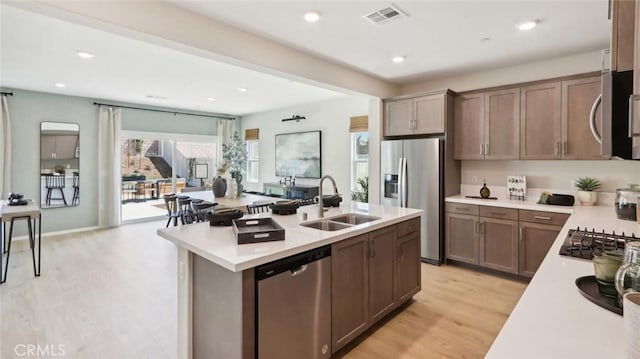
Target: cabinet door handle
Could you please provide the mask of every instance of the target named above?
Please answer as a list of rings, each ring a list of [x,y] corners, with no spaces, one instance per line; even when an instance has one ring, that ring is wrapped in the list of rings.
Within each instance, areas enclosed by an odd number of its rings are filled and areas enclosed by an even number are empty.
[[[563,155],[567,155],[567,151],[568,143],[567,141],[564,141],[562,145],[562,153]]]
[[[475,229],[475,233],[480,233],[479,228],[479,224],[481,224],[477,221],[474,222]]]
[[[480,222],[480,234],[484,234],[485,228],[485,224],[484,222]]]
[[[485,152],[484,154],[484,144],[480,144],[480,155],[483,156],[484,156]]]
[[[485,155],[489,155],[490,154],[489,149],[489,144],[485,144]]]
[[[559,151],[560,153],[559,148],[560,142],[556,141],[555,144],[555,154],[558,155],[560,154]]]
[[[370,257],[373,258],[375,257],[375,242],[374,240],[370,240],[369,243],[369,247]]]
[[[502,216],[507,215],[507,212],[491,212],[492,215],[498,215]]]
[[[545,216],[541,216],[535,215],[534,218],[540,220],[544,220],[549,221],[553,218]]]
[[[468,211],[471,209],[467,207],[455,207],[455,210],[460,211]]]
[[[519,240],[522,241],[523,239],[523,228],[521,227],[519,227]]]

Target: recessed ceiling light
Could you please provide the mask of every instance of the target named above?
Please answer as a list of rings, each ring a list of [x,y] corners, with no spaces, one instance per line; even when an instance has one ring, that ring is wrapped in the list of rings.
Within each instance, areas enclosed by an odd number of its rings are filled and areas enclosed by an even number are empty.
[[[321,15],[321,13],[316,11],[309,11],[304,14],[304,19],[308,22],[316,22],[320,19]]]
[[[61,88],[65,88],[66,86],[66,84],[64,83],[55,83],[55,86]]]
[[[151,99],[166,100],[167,98],[168,97],[158,95],[154,95],[150,94],[151,95],[146,95],[146,97]]]
[[[247,92],[248,90],[248,88],[242,87],[238,88],[238,91],[243,92]]]
[[[538,25],[539,21],[537,20],[530,20],[532,21],[527,21],[517,24],[516,27],[521,31],[526,31],[530,30],[534,28]]]
[[[396,56],[392,58],[392,61],[395,63],[401,63],[405,61],[406,60],[406,56]]]
[[[81,51],[77,51],[77,55],[82,58],[87,59],[91,59],[91,58],[95,57],[95,55],[91,53]]]
[[[207,100],[210,101],[215,101],[217,100],[213,97],[207,97]]]

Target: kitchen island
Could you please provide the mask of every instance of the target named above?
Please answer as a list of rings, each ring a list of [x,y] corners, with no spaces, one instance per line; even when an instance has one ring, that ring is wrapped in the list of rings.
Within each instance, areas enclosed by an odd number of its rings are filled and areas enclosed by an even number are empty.
[[[417,281],[417,287],[412,289],[402,297],[401,301],[407,301],[419,288],[419,231],[419,226],[414,225],[415,219],[421,217],[422,210],[358,203],[348,203],[338,208],[330,208],[324,215],[326,219],[345,213],[356,213],[380,218],[373,221],[334,231],[324,231],[299,225],[319,219],[317,206],[301,207],[298,214],[285,216],[273,215],[273,219],[285,229],[285,240],[251,244],[238,245],[231,227],[210,227],[208,222],[157,230],[158,235],[176,244],[178,249],[178,358],[202,357],[255,358],[256,322],[255,267],[323,246],[355,240],[375,231],[391,228],[394,237],[412,231],[411,239],[415,239],[415,248],[411,248],[412,255],[403,256],[402,261],[417,269],[412,279]],[[338,341],[340,347],[366,329],[376,318],[350,332]],[[271,216],[270,212],[243,218],[258,218]],[[398,304],[396,300],[393,306],[379,312],[385,315]],[[308,218],[305,222],[301,222],[301,212],[307,212]],[[399,278],[398,287],[406,282]],[[398,245],[405,242],[398,239]]]
[[[472,199],[456,196],[447,199],[447,202],[484,205],[499,207],[566,213],[571,214],[522,296],[510,315],[486,356],[491,359],[564,358],[578,357],[591,358],[623,358],[623,318],[590,302],[579,293],[575,283],[576,278],[595,274],[591,261],[567,257],[559,255],[559,250],[569,230],[578,227],[622,234],[640,236],[640,224],[632,221],[618,220],[612,205],[603,205],[591,207],[577,205],[572,207],[541,205],[530,202],[503,200],[491,201]],[[601,193],[599,203],[613,203],[613,195]]]

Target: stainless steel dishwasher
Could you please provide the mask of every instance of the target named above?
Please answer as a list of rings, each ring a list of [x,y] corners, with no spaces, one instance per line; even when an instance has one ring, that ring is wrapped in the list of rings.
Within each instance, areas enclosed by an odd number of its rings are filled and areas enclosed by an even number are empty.
[[[315,358],[330,358],[331,351],[331,248],[326,246],[261,266],[256,268],[257,290],[257,323],[258,359]]]

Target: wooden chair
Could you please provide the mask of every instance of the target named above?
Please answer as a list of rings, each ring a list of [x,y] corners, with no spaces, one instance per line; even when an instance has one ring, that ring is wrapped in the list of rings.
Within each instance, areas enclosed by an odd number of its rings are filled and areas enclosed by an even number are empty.
[[[264,213],[269,211],[269,207],[271,204],[271,202],[267,203],[255,204],[251,204],[247,205],[247,210],[249,214],[251,214]]]
[[[181,224],[185,225],[186,224],[190,224],[195,221],[195,217],[194,212],[192,208],[192,203],[190,198],[181,196],[177,198],[180,215]]]
[[[174,195],[165,195],[164,198],[165,204],[167,211],[168,220],[166,226],[167,228],[173,219],[173,225],[176,226],[178,225],[178,219],[181,215],[177,202],[178,201],[178,197]]]
[[[217,203],[206,202],[194,203],[192,200],[192,206],[194,217],[196,222],[202,222],[207,220],[207,214],[213,211],[217,205]]]

